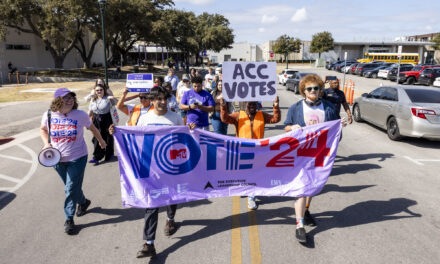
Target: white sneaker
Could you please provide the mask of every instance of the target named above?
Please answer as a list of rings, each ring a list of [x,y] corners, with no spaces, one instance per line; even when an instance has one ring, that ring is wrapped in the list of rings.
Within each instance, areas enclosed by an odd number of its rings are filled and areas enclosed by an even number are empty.
[[[248,209],[252,210],[256,210],[258,207],[256,203],[255,198],[254,196],[249,196],[248,199]]]

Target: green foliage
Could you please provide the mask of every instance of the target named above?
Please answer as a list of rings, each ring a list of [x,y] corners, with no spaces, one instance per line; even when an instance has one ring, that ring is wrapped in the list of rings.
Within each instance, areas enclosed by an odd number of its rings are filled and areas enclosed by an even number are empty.
[[[229,21],[224,16],[217,14],[209,14],[205,12],[197,17],[196,31],[196,35],[198,40],[198,52],[205,50],[212,50],[218,52],[225,48],[230,48],[233,43],[234,39],[233,30],[229,26]]]
[[[436,50],[440,50],[440,34],[438,34],[432,39],[432,43],[433,42],[436,44],[432,47]]]
[[[301,47],[301,40],[298,38],[292,38],[286,35],[281,35],[276,41],[272,47],[274,53],[278,54],[282,54],[286,56],[287,57],[289,53],[295,52],[299,52]]]
[[[84,16],[85,8],[95,1],[89,0],[48,0],[44,1],[32,0],[2,0],[0,3],[0,23],[4,37],[5,27],[11,28],[23,33],[28,33],[33,34],[42,39],[46,47],[54,59],[55,67],[61,68],[65,57],[71,50],[81,33],[83,25],[81,20]]]
[[[318,53],[320,58],[321,53],[329,51],[334,49],[334,40],[331,33],[326,31],[325,31],[313,35],[311,44],[310,48],[310,52],[314,53]]]

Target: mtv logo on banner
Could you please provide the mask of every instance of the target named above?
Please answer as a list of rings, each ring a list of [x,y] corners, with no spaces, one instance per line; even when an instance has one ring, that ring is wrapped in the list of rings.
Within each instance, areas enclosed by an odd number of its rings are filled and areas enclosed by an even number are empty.
[[[186,151],[188,150],[184,149],[172,149],[174,150],[170,150],[170,160],[174,160],[178,158],[182,159],[186,159],[187,156]]]
[[[223,69],[223,87],[222,94],[224,99],[229,102],[234,101],[273,101],[276,96],[276,62],[224,62],[222,67]]]

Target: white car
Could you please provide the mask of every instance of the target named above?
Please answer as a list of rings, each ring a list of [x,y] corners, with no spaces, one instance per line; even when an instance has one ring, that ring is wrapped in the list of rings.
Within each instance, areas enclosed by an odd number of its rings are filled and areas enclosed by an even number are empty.
[[[387,68],[386,68],[378,71],[378,75],[377,76],[378,78],[387,79],[388,73],[391,69],[391,67]]]
[[[433,83],[433,86],[440,87],[440,77],[437,77]]]
[[[286,84],[287,79],[292,77],[296,72],[298,72],[297,70],[289,69],[284,69],[278,76],[278,82],[283,85],[285,86]]]

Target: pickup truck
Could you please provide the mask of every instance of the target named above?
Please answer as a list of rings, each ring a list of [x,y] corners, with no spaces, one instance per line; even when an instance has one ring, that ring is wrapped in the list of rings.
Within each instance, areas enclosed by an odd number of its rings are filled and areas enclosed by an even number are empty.
[[[440,67],[440,66],[432,65],[416,65],[418,66],[414,66],[411,71],[401,72],[400,71],[399,78],[399,83],[413,84],[417,82],[418,82],[419,76],[422,71],[427,68]]]

